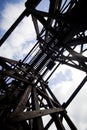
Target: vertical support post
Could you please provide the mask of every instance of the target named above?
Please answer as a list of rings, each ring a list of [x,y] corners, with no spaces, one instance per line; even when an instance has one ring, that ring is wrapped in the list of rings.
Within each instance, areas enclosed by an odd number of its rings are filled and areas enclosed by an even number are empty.
[[[65,130],[65,129],[57,113],[53,113],[55,114],[51,114],[52,117],[55,123],[57,130],[61,129],[59,130]],[[46,91],[46,89],[43,83],[42,84],[43,91],[47,94],[45,95],[48,95],[48,100],[47,101],[50,108],[54,108],[54,106],[50,98],[49,97],[49,96]]]
[[[26,103],[27,104],[29,93],[31,92],[32,86],[29,85],[26,89],[18,104],[15,110],[15,114],[17,112],[23,111],[25,107]]]
[[[77,130],[76,126],[75,126],[69,117],[66,112],[64,112],[61,114],[62,118],[64,117],[67,123],[71,129],[72,130]],[[63,107],[62,106],[58,101],[55,96],[52,92],[47,84],[44,84],[46,89],[47,89],[49,93],[52,97],[54,100],[55,101],[57,102],[59,107]],[[58,124],[58,128],[61,128],[59,126]],[[64,128],[60,129],[62,130]],[[58,123],[58,122],[57,121],[57,123]]]
[[[40,109],[39,106],[37,94],[35,85],[34,87],[33,85],[32,92],[32,110],[39,110]],[[37,129],[38,130],[43,130],[43,123],[41,117],[40,117],[33,119],[33,130]]]

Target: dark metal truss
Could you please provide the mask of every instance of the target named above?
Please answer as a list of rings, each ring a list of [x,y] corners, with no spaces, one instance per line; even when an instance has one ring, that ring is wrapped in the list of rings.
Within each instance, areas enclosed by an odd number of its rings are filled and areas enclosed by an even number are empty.
[[[49,7],[48,12],[37,10],[36,6],[37,7],[42,0],[28,0],[25,4],[26,9],[23,12],[15,22],[3,36],[0,41],[0,45],[2,45],[12,32],[25,16],[31,15],[35,29],[37,37],[37,42],[30,52],[26,56],[23,60],[19,61],[14,60],[3,57],[0,57],[0,129],[13,130],[48,130],[54,122],[56,130],[65,130],[65,128],[63,120],[65,120],[67,124],[71,130],[77,130],[76,126],[73,123],[67,114],[66,109],[77,94],[87,81],[87,76],[85,77],[71,96],[65,103],[61,104],[60,103],[52,92],[47,83],[49,79],[57,68],[62,64],[64,64],[76,68],[85,72],[87,72],[87,58],[86,54],[87,50],[87,36],[86,32],[87,28],[87,20],[85,12],[87,11],[86,4],[86,0],[49,0]],[[46,125],[43,122],[43,116],[46,116],[49,115],[49,119]],[[43,28],[40,32],[39,29],[38,21],[42,24]]]

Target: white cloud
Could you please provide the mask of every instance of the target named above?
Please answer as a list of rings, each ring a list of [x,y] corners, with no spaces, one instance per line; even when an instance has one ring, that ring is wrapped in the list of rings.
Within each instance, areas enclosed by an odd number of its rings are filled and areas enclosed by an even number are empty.
[[[15,57],[17,59],[21,58],[28,53],[31,48],[35,42],[34,41],[36,37],[35,31],[34,28],[31,17],[29,16],[30,17],[25,17],[12,33],[6,41],[1,47],[0,50],[0,54],[1,56],[5,56],[11,58]],[[8,29],[19,16],[23,11],[25,7],[24,4],[24,2],[19,2],[21,3],[14,3],[16,4],[8,3],[7,3],[3,11],[2,12],[2,16],[0,29],[5,31],[3,32],[6,32]],[[3,51],[4,50],[6,51]]]
[[[70,69],[72,76],[71,80],[68,80],[56,83],[57,84],[52,84],[51,87],[52,90],[55,95],[61,104],[64,102],[66,102],[71,95],[81,82],[85,76],[85,73],[76,69],[71,68],[66,66],[61,66],[55,73],[53,78],[52,79],[55,83],[55,79],[58,80],[56,79],[60,77],[57,77],[60,70],[63,73],[65,73],[67,69]],[[67,110],[70,117],[79,130],[83,130],[81,129],[86,130],[87,128],[87,105],[86,101],[87,97],[87,89],[86,85],[87,85],[86,83],[81,90],[75,98],[68,107]],[[66,74],[65,76],[67,76]]]
[[[2,15],[1,24],[0,22],[1,26],[0,27],[4,30],[6,31],[12,24],[17,18],[24,9],[24,7],[23,2],[18,3],[14,3],[13,5],[13,3],[9,3],[7,2],[5,6],[3,12],[2,10],[1,17]]]
[[[87,105],[86,101],[87,97],[87,87],[86,89],[87,84],[87,83],[86,83],[75,99],[72,103],[72,105],[71,103],[68,109],[68,111],[72,118],[76,124],[77,127],[78,125],[78,129],[81,130],[86,130],[87,128]]]

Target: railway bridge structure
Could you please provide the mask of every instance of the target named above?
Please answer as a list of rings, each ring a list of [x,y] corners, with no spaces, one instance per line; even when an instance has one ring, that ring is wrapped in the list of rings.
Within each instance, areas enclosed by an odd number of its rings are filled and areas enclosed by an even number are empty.
[[[42,11],[37,9],[38,5],[43,1],[41,0],[27,0],[25,3],[25,9],[22,13],[13,24],[7,31],[1,39],[0,42],[1,47],[7,39],[18,25],[22,21],[24,17],[28,17],[31,16],[34,26],[37,38],[34,46],[24,58],[19,61],[13,59],[9,59],[5,57],[0,57],[0,130],[5,130],[3,129],[10,130],[47,130],[51,129],[52,124],[54,123],[55,130],[67,130],[64,124],[64,120],[68,126],[72,130],[76,130],[78,129],[68,115],[66,109],[87,81],[87,76],[84,78],[76,89],[71,95],[68,100],[61,104],[60,102],[53,93],[50,88],[48,84],[49,79],[59,66],[66,65],[80,70],[87,73],[87,55],[85,55],[87,51],[87,33],[86,35],[87,27],[87,13],[86,0],[49,0],[48,11]],[[44,125],[43,121],[43,117],[49,115],[49,120]],[[42,24],[42,29],[39,29],[38,21]],[[76,49],[78,46],[78,52]]]

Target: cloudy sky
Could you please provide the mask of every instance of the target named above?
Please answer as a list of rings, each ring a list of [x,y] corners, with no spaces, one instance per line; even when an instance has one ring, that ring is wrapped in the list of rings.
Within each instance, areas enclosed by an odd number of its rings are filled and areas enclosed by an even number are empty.
[[[0,56],[4,56],[10,58],[18,60],[23,59],[23,58],[29,51],[35,43],[36,36],[33,24],[31,18],[32,17],[25,17],[24,19],[18,26],[10,36],[0,48]],[[49,81],[49,84],[52,90],[60,102],[62,105],[62,103],[67,101],[67,100],[83,79],[85,77],[85,73],[82,72],[78,70],[68,67],[64,65],[61,65],[56,71],[53,75]],[[25,8],[24,4],[25,0],[0,0],[0,39],[3,35],[17,18],[22,12]],[[76,125],[79,130],[87,130],[87,89],[87,84],[85,84],[81,91],[79,93],[67,109],[68,113],[68,114]],[[43,4],[39,6],[41,7],[39,8],[46,10],[47,8],[48,0],[43,0]]]

